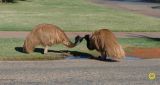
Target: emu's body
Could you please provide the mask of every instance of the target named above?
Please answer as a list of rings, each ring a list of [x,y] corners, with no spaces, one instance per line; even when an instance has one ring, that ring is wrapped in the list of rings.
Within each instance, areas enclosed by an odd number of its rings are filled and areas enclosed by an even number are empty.
[[[41,45],[45,47],[44,53],[47,53],[48,51],[48,47],[53,45],[56,44],[62,44],[70,48],[75,47],[78,42],[79,41],[75,41],[75,43],[72,43],[66,35],[63,30],[62,30],[58,27],[54,25],[50,24],[42,24],[38,25],[30,32],[26,38],[26,39],[24,43],[23,47],[25,51],[25,52],[30,53],[32,52],[37,45]]]
[[[99,52],[101,53],[101,57],[106,59],[106,57],[112,57],[114,59],[120,59],[124,57],[125,57],[125,53],[123,49],[119,43],[118,43],[116,38],[114,34],[109,30],[107,29],[101,29],[96,31],[90,35],[85,35],[85,37],[84,37],[87,42],[87,47],[89,50],[93,50],[95,49]]]

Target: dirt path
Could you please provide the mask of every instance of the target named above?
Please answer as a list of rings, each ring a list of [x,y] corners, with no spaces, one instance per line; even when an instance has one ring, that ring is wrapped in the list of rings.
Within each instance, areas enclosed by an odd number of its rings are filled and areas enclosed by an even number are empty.
[[[89,0],[92,2],[103,5],[104,6],[110,7],[112,8],[126,10],[131,11],[137,13],[143,14],[149,16],[157,17],[160,18],[160,4],[152,3],[142,2],[138,2],[138,0],[129,0],[131,1],[127,0],[129,1],[125,0],[127,1],[115,0],[111,1],[113,0]]]
[[[147,37],[156,38],[160,38],[160,32],[114,32],[115,35],[119,38],[127,38],[142,37]],[[0,31],[0,38],[25,38],[29,32],[21,31],[15,32],[17,31]],[[86,34],[90,34],[92,32],[66,32],[67,36],[70,37],[78,35],[83,36]]]

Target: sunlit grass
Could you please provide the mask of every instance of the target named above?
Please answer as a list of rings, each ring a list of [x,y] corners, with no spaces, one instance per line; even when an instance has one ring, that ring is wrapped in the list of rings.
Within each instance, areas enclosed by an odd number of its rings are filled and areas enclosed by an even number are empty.
[[[132,13],[125,11],[108,8],[96,5],[92,3],[87,0],[27,0],[25,1],[19,1],[18,3],[4,4],[0,4],[0,30],[7,30],[5,31],[16,30],[20,31],[23,30],[30,30],[36,25],[42,23],[48,23],[55,24],[59,26],[66,31],[94,31],[99,28],[104,27],[111,29],[113,31],[160,31],[160,19],[158,18],[149,17]]]

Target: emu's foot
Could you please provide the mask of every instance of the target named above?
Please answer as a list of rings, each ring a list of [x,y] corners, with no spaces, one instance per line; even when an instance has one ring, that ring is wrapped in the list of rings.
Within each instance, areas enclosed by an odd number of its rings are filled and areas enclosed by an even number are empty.
[[[107,57],[106,61],[113,62],[119,62],[119,60],[118,59],[108,58]]]
[[[45,52],[42,54],[47,54],[49,52]]]
[[[99,59],[103,61],[107,60],[106,59],[106,57],[98,56],[98,60]]]
[[[43,54],[47,54],[48,52],[48,50],[44,50]]]

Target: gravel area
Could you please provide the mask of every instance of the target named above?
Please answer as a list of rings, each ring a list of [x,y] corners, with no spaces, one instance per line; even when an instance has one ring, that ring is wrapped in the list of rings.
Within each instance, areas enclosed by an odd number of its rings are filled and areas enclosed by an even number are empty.
[[[65,60],[45,61],[0,61],[0,84],[3,85],[159,85],[160,81],[160,59],[137,60],[123,60],[120,62],[107,62],[95,60],[83,59],[74,59],[72,60]],[[152,72],[156,73],[156,79],[154,80],[150,80],[148,79],[148,75],[151,71]]]

